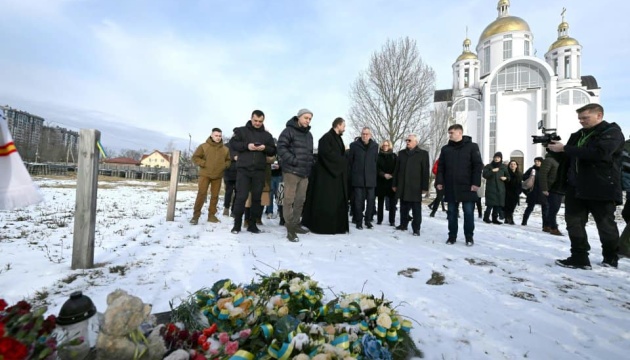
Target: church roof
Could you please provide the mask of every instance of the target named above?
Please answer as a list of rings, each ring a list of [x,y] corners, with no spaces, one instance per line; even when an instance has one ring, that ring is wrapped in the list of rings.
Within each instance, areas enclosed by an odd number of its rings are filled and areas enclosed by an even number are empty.
[[[581,80],[582,86],[586,86],[588,90],[593,89],[599,89],[599,87],[597,83],[597,81],[594,76],[590,75],[584,75],[586,76],[581,76]]]
[[[530,28],[526,21],[519,17],[513,16],[506,16],[504,17],[500,17],[498,18],[487,26],[482,33],[479,39],[479,43],[483,43],[486,39],[494,35],[507,32],[522,31],[530,31]]]

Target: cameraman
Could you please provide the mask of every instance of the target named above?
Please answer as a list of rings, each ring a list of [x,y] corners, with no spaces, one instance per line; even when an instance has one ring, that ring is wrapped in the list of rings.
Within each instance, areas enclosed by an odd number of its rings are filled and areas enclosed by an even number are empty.
[[[621,177],[620,169],[622,152],[624,145],[624,137],[619,126],[615,123],[609,123],[603,120],[604,110],[602,105],[591,103],[576,110],[582,129],[572,134],[565,145],[560,142],[551,142],[548,146],[549,150],[557,153],[564,152],[563,160],[558,172],[558,181],[566,187],[565,210],[565,219],[571,243],[571,257],[556,260],[557,265],[570,268],[591,269],[589,254],[590,248],[585,227],[590,213],[594,217],[602,245],[603,266],[616,268],[618,263],[617,249],[619,238],[619,233],[615,219],[616,205],[622,204]]]

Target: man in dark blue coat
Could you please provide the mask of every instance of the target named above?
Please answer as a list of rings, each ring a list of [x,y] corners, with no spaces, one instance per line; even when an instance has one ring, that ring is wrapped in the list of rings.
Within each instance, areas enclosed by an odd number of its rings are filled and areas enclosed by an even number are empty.
[[[373,226],[371,222],[374,215],[377,179],[377,169],[378,145],[375,141],[371,139],[371,129],[365,126],[361,132],[361,137],[350,144],[350,149],[348,158],[354,202],[354,217],[357,230],[363,228],[364,209],[365,211],[365,225],[370,230]],[[367,199],[367,209],[364,207]]]
[[[621,168],[621,158],[624,145],[624,136],[618,125],[603,120],[604,111],[602,105],[591,103],[576,110],[582,129],[572,134],[565,145],[560,142],[552,142],[547,146],[549,150],[557,153],[564,152],[565,156],[558,170],[558,181],[566,186],[565,201],[565,219],[571,244],[571,257],[556,260],[557,265],[570,268],[591,269],[589,257],[590,246],[585,228],[589,213],[593,215],[601,241],[603,260],[601,266],[616,268],[618,263],[618,251],[619,233],[615,218],[616,205],[622,205]]]
[[[272,135],[265,130],[263,123],[265,119],[264,112],[255,109],[252,113],[251,118],[244,127],[237,128],[230,142],[230,148],[238,153],[236,187],[236,197],[234,203],[234,226],[231,232],[235,234],[241,232],[242,220],[248,195],[251,191],[251,218],[256,219],[260,218],[262,214],[261,197],[265,180],[265,173],[267,165],[267,156],[273,156],[277,153]],[[260,233],[255,221],[250,221],[247,230],[252,233]]]
[[[451,245],[456,242],[458,227],[458,208],[461,201],[464,215],[464,233],[467,246],[472,246],[474,242],[474,211],[475,203],[478,198],[477,191],[481,184],[481,177],[483,165],[478,145],[468,136],[463,136],[463,127],[459,124],[455,124],[448,127],[449,143],[442,147],[438,163],[438,173],[436,179],[436,189],[445,189],[445,200],[448,204],[448,210],[447,214],[449,231],[447,244]]]
[[[297,234],[306,234],[308,230],[299,225],[305,200],[311,171],[313,164],[313,139],[310,130],[310,123],[314,113],[307,109],[300,109],[298,114],[289,120],[278,139],[278,157],[283,173],[284,188],[283,215],[287,232],[287,239],[292,242],[299,241]]]

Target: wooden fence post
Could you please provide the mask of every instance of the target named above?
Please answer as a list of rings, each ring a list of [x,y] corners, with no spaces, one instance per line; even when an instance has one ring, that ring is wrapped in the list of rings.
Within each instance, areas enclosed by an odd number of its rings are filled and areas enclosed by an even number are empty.
[[[71,269],[85,269],[92,268],[94,264],[94,251],[95,227],[97,204],[98,172],[98,164],[99,156],[97,143],[100,139],[100,131],[92,129],[81,129],[79,137],[77,178],[75,215],[72,260]]]
[[[176,200],[177,192],[177,187],[179,180],[179,168],[180,150],[174,150],[171,159],[171,174],[170,181],[168,203],[167,210],[167,214],[166,221],[174,221],[174,216]]]

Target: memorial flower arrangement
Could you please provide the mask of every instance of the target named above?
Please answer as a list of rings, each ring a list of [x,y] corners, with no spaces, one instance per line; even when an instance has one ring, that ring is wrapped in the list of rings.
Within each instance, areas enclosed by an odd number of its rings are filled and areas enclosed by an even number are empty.
[[[55,359],[57,346],[55,337],[51,335],[55,327],[55,317],[51,315],[44,319],[44,315],[47,309],[44,307],[33,309],[31,305],[25,301],[19,301],[14,306],[9,306],[4,299],[0,299],[0,359],[5,360],[40,359]]]
[[[218,359],[247,360],[262,359],[333,360],[340,359],[399,360],[423,356],[409,335],[412,323],[398,314],[387,299],[368,294],[342,294],[327,303],[322,302],[324,294],[318,283],[306,275],[288,270],[281,270],[268,275],[262,275],[260,280],[246,285],[236,285],[230,280],[217,281],[211,288],[199,289],[175,309],[171,303],[172,311],[171,318],[176,324],[168,324],[163,331],[163,336],[169,349],[188,349],[193,360]]]

